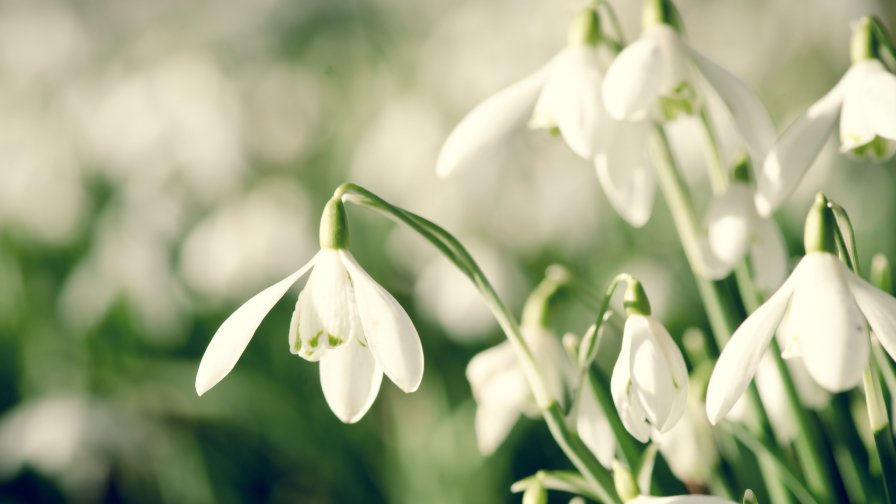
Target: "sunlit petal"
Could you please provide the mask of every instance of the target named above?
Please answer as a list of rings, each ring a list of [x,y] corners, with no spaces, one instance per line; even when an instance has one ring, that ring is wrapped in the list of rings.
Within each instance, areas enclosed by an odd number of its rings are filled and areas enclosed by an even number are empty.
[[[549,63],[531,75],[491,96],[468,113],[449,135],[441,149],[436,164],[436,171],[439,176],[446,177],[469,166],[485,151],[495,145],[511,131],[524,123],[530,114],[547,76],[551,63]]]
[[[598,178],[610,204],[633,227],[641,227],[649,220],[655,198],[655,180],[653,169],[649,164],[645,142],[648,125],[647,121],[621,122],[614,122],[608,126],[606,146],[595,156],[595,165]]]
[[[360,420],[370,408],[379,392],[383,374],[372,354],[356,340],[352,340],[339,347],[327,350],[320,359],[320,378],[324,396],[330,408],[339,419],[345,423],[354,423]]]
[[[576,430],[585,444],[605,467],[610,468],[614,460],[616,449],[616,443],[615,436],[606,414],[598,403],[590,380],[586,380],[579,404],[579,409],[576,421]]]
[[[735,183],[730,185],[724,193],[714,199],[707,212],[706,220],[709,243],[714,255],[726,263],[733,265],[739,262],[745,255],[749,247],[753,232],[754,224],[757,219],[752,192],[746,184],[740,183]]]
[[[340,256],[351,277],[355,293],[358,312],[367,344],[386,375],[400,388],[406,392],[413,392],[418,388],[423,376],[424,360],[422,346],[417,332],[407,313],[393,297],[367,274],[348,251],[340,250]]]
[[[652,317],[633,315],[626,320],[625,331],[632,334],[631,359],[631,378],[635,392],[641,402],[649,421],[660,431],[664,432],[671,428],[682,416],[686,405],[688,390],[688,382],[687,369],[680,351],[665,328]]]
[[[622,347],[611,377],[611,394],[618,413],[627,431],[640,441],[645,442],[650,438],[651,428],[644,410],[635,394],[631,378],[631,359],[632,337],[631,331],[625,331],[623,338]]]
[[[636,120],[644,118],[653,102],[660,92],[663,83],[662,72],[664,72],[663,51],[656,40],[652,38],[641,38],[628,46],[619,54],[607,71],[602,88],[602,95],[605,106],[610,116],[618,120]]]
[[[195,383],[195,388],[198,395],[202,395],[215,385],[231,371],[240,357],[263,319],[294,283],[314,265],[317,255],[301,268],[287,277],[259,293],[245,303],[226,319],[214,335],[201,360]]]

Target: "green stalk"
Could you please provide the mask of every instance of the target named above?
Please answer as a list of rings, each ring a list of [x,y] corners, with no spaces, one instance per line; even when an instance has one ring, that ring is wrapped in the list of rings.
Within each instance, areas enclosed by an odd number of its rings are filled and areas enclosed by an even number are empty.
[[[334,193],[335,197],[378,211],[408,226],[435,246],[471,280],[480,292],[508,339],[515,349],[524,374],[553,437],[572,463],[589,482],[604,502],[622,504],[615,490],[612,475],[604,468],[576,434],[568,427],[562,410],[555,399],[549,394],[546,384],[537,367],[531,350],[525,342],[516,319],[499,297],[484,273],[466,249],[454,236],[435,224],[422,217],[393,205],[371,192],[356,184],[344,183]]]
[[[738,321],[733,309],[733,304],[722,286],[698,274],[697,258],[700,253],[700,232],[697,218],[684,182],[673,158],[670,143],[661,125],[655,125],[653,139],[657,159],[656,168],[660,187],[668,205],[710,322],[713,334],[719,348],[722,348],[736,328]],[[757,455],[760,461],[759,467],[774,502],[791,502],[790,497],[771,464],[762,462],[767,462],[765,453],[760,451]],[[767,414],[763,408],[754,382],[750,384],[747,393],[749,404],[759,417],[761,438],[768,441],[773,436]]]

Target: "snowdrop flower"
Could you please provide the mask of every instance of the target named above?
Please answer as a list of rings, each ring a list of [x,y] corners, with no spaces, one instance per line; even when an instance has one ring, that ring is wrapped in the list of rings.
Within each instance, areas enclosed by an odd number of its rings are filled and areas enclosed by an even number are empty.
[[[539,411],[514,347],[509,341],[505,341],[474,356],[465,370],[477,407],[475,419],[475,429],[479,451],[485,455],[493,453],[504,440],[521,414],[536,416]],[[535,363],[539,372],[544,379],[548,394],[558,402],[563,403],[566,388],[575,378],[575,371],[559,339],[547,326],[548,304],[557,292],[559,285],[549,278],[541,283],[530,296],[525,305],[521,327],[522,334],[533,355],[539,356]]]
[[[671,429],[664,433],[654,433],[654,440],[673,473],[679,479],[690,484],[704,485],[708,482],[718,462],[719,455],[714,439],[711,426],[708,422],[704,413],[706,407],[698,394],[689,394],[685,413],[681,420]],[[694,388],[696,384],[692,382],[690,387]]]
[[[736,502],[726,499],[714,496],[704,495],[684,495],[663,497],[659,497],[643,495],[640,495],[635,498],[626,501],[626,504],[737,504]]]
[[[439,153],[435,171],[441,176],[446,177],[470,165],[488,149],[498,143],[529,116],[530,128],[558,131],[571,150],[584,159],[594,162],[598,178],[613,208],[634,227],[641,227],[649,218],[654,200],[655,182],[647,158],[643,140],[649,125],[645,121],[620,123],[609,116],[601,99],[603,72],[613,55],[600,41],[599,19],[595,11],[588,9],[579,14],[571,26],[568,45],[538,71],[492,96],[468,113],[451,133]]]
[[[586,378],[582,386],[581,395],[577,404],[578,409],[574,414],[576,425],[576,431],[584,443],[604,467],[610,468],[615,460],[616,446],[615,434],[605,412],[598,402],[592,381]],[[605,332],[609,324],[605,323],[601,326],[601,331]],[[592,325],[588,332],[594,331],[596,326]],[[602,334],[599,340],[604,341],[606,335]]]
[[[231,371],[265,316],[299,278],[311,271],[307,284],[299,295],[289,329],[289,347],[291,352],[310,361],[319,361],[322,387],[326,401],[338,418],[346,423],[354,423],[362,418],[377,396],[384,372],[402,391],[414,392],[421,382],[423,370],[423,353],[419,337],[409,317],[396,300],[367,274],[347,249],[348,231],[343,204],[338,198],[327,203],[321,222],[321,249],[308,263],[292,274],[261,292],[244,304],[223,323],[212,339],[200,363],[195,385],[198,395],[204,394]]]
[[[674,6],[667,0],[646,0],[644,12],[644,27],[641,37],[623,50],[607,70],[602,89],[603,101],[610,116],[619,120],[634,121],[649,118],[661,121],[672,120],[681,115],[692,115],[699,112],[705,102],[704,92],[714,93],[721,99],[753,158],[762,159],[772,144],[775,136],[772,122],[762,104],[747,86],[735,76],[688,45],[672,25],[679,22]]]
[[[874,31],[874,19],[865,17],[857,24],[852,41],[852,64],[834,88],[815,103],[785,131],[769,153],[758,176],[757,207],[762,215],[772,214],[796,188],[824,145],[839,120],[841,151],[851,157],[883,162],[896,154],[896,76],[887,70],[876,54],[877,35]]]
[[[762,356],[777,330],[784,357],[801,357],[811,378],[828,391],[839,392],[852,388],[860,382],[869,357],[870,345],[869,326],[889,355],[896,357],[896,299],[871,285],[843,265],[834,253],[834,218],[823,195],[819,195],[807,219],[805,237],[806,254],[783,285],[739,327],[721,353],[709,383],[707,395],[707,415],[714,425],[725,416],[743,393],[757,371]],[[786,315],[787,324],[781,324]]]
[[[757,287],[764,292],[770,292],[781,284],[786,277],[787,259],[787,249],[781,232],[774,220],[759,216],[754,203],[754,192],[746,182],[735,179],[722,194],[714,198],[706,214],[706,224],[709,247],[713,255],[726,266],[720,269],[725,277],[748,253],[756,280]]]
[[[616,408],[625,427],[638,441],[645,442],[651,437],[651,431],[667,432],[677,423],[684,413],[688,394],[688,373],[682,354],[665,328],[650,316],[649,304],[639,281],[631,280],[625,294],[625,305],[628,316],[624,327],[622,347],[611,377],[611,391]]]

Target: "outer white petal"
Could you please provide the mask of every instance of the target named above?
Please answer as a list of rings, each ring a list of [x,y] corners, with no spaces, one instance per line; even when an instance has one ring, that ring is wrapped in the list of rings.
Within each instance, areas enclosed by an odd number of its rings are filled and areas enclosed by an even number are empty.
[[[481,384],[478,394],[474,392],[474,396],[477,402],[477,409],[475,421],[475,428],[477,436],[477,444],[480,452],[487,455],[493,452],[503,441],[512,428],[520,414],[529,406],[532,401],[531,394],[524,376],[518,366],[514,365],[497,368],[491,373],[486,381]],[[504,348],[499,345],[493,349]]]
[[[475,418],[475,428],[477,443],[477,447],[482,455],[491,455],[504,441],[519,417],[520,412],[509,408],[495,407],[488,404],[482,404],[477,407]]]
[[[292,285],[314,265],[317,256],[314,256],[308,263],[295,272],[251,298],[226,319],[216,332],[209,344],[201,360],[195,383],[196,392],[200,396],[214,386],[231,371],[248,344],[261,322],[277,302],[282,298]]]
[[[418,388],[423,376],[424,360],[422,346],[417,332],[407,313],[393,297],[367,274],[347,250],[339,250],[340,255],[353,283],[358,311],[368,346],[386,375],[400,388],[406,392],[413,392]]]
[[[606,144],[595,158],[595,165],[598,178],[609,202],[617,212],[632,226],[641,227],[649,220],[655,198],[655,176],[648,160],[646,145],[648,126],[647,120],[633,122],[615,122],[607,125]]]
[[[807,254],[800,263],[803,272],[793,293],[788,314],[786,350],[791,354],[801,355],[809,373],[818,384],[832,392],[839,392],[852,388],[861,382],[863,372],[869,358],[870,342],[866,325],[847,285],[845,276],[849,272],[833,254],[816,252]]]
[[[871,142],[876,137],[876,131],[870,119],[870,112],[877,104],[872,102],[873,97],[869,96],[868,82],[874,72],[875,67],[872,62],[860,62],[851,68],[852,76],[844,94],[840,119],[840,132],[841,152],[846,152]]]
[[[570,148],[579,156],[590,160],[594,155],[599,130],[604,127],[609,119],[601,101],[600,91],[602,81],[596,48],[578,45],[566,48],[555,59],[541,93],[535,106],[531,127],[557,126],[562,136]]]
[[[598,403],[590,380],[586,380],[579,405],[579,409],[576,421],[576,430],[585,444],[605,467],[610,468],[614,460],[616,449],[616,439],[606,414]]]
[[[752,90],[743,82],[725,69],[695,50],[691,48],[690,52],[696,67],[725,104],[743,138],[746,142],[753,159],[763,159],[770,149],[776,137],[775,129],[766,109]]]
[[[627,501],[626,504],[738,504],[732,501],[718,497],[703,495],[686,495],[663,497],[657,497],[641,495],[634,499]]]
[[[880,290],[854,274],[850,273],[845,276],[854,297],[855,301],[875,335],[889,355],[896,361],[896,298]]]
[[[634,389],[631,378],[631,349],[633,345],[631,331],[625,331],[620,353],[613,370],[611,378],[611,393],[615,406],[626,429],[630,434],[641,442],[645,442],[650,438],[651,428],[643,408]]]
[[[479,155],[498,142],[512,130],[522,124],[532,112],[532,108],[547,77],[551,62],[533,74],[491,96],[468,113],[449,135],[441,149],[436,164],[436,171],[439,176],[446,177],[458,170],[465,168]]]
[[[896,76],[886,70],[880,60],[869,60],[858,65],[868,65],[868,70],[861,81],[856,81],[856,86],[861,94],[861,102],[866,121],[877,135],[890,140],[896,140]]]
[[[775,221],[770,218],[760,218],[755,221],[754,239],[750,248],[750,257],[752,269],[754,273],[756,286],[762,293],[770,293],[784,282],[787,274],[788,260],[787,247],[780,229]]]
[[[369,350],[353,339],[337,348],[327,350],[320,359],[320,374],[321,384],[326,401],[333,412],[343,423],[355,423],[363,417],[372,405],[380,389],[383,373]]]
[[[339,251],[332,249],[323,249],[319,254],[314,268],[296,306],[299,313],[298,328],[303,350],[301,354],[309,353],[316,354],[321,350],[339,345],[354,337],[361,335],[358,318],[353,285],[348,272],[341,259]]]
[[[666,432],[679,421],[683,414],[687,403],[688,389],[688,380],[687,369],[680,351],[665,328],[657,321],[649,316],[632,315],[628,318],[625,325],[625,331],[632,334],[631,359],[631,378],[635,392],[641,403],[648,419],[660,432]]]
[[[789,279],[761,306],[743,322],[723,349],[717,361],[708,384],[706,400],[706,410],[709,421],[714,425],[724,418],[744,392],[755,374],[762,356],[766,350],[786,310],[790,297],[801,274],[801,269],[799,265]]]
[[[706,221],[709,244],[714,254],[725,263],[733,265],[740,261],[745,255],[749,247],[753,232],[754,224],[757,219],[752,192],[746,184],[735,183],[730,185],[724,193],[714,199],[707,212]]]
[[[852,67],[834,88],[809,108],[807,112],[786,129],[766,157],[761,168],[757,174],[757,184],[756,205],[760,215],[767,216],[773,213],[778,207],[795,189],[820,152],[838,119],[844,95],[853,75]]]
[[[564,349],[558,337],[550,331],[542,327],[533,327],[523,326],[521,330],[526,341],[533,355],[537,356],[536,365],[544,379],[548,391],[554,399],[563,404],[566,384],[571,384],[576,378],[576,374]]]
[[[681,480],[690,483],[704,484],[709,480],[718,461],[718,450],[714,441],[712,429],[706,418],[704,404],[692,393],[688,398],[686,413],[674,427],[665,433],[654,432],[653,437],[673,473]]]
[[[665,69],[663,58],[663,51],[657,40],[651,37],[643,37],[625,48],[617,57],[607,71],[602,88],[603,102],[610,116],[618,120],[636,120],[644,118],[659,93],[664,82],[663,73]]]
[[[474,399],[479,401],[484,389],[491,380],[499,374],[518,367],[515,352],[509,341],[504,341],[477,354],[471,359],[466,368],[466,376],[470,384]]]

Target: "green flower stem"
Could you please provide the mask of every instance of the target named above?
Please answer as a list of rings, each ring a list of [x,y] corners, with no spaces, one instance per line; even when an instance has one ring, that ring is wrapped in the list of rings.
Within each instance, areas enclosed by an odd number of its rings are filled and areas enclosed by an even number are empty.
[[[738,321],[733,309],[733,304],[722,286],[698,274],[697,256],[700,252],[699,236],[700,232],[697,218],[684,182],[674,160],[670,144],[662,126],[655,125],[652,145],[656,160],[655,164],[660,187],[668,205],[710,322],[713,334],[719,348],[722,348],[736,328]],[[766,463],[764,451],[756,454],[760,461],[759,467],[774,502],[790,502],[790,498],[771,464]],[[762,406],[755,383],[751,383],[746,394],[750,405],[759,418],[762,439],[767,440],[773,437],[768,417]]]
[[[346,201],[378,211],[406,225],[429,241],[465,274],[469,277],[480,292],[508,339],[515,349],[524,374],[551,433],[568,458],[594,488],[601,501],[622,504],[615,491],[612,475],[604,468],[576,434],[568,427],[562,410],[556,401],[548,392],[546,384],[537,367],[532,353],[521,333],[519,325],[510,311],[501,300],[483,272],[463,245],[452,235],[440,227],[422,217],[393,205],[357,184],[346,183],[338,187],[333,195]]]
[[[893,435],[890,429],[888,416],[878,377],[878,373],[873,358],[870,358],[863,374],[863,381],[870,426],[874,436],[875,445],[881,465],[885,493],[888,503],[896,504],[896,448],[893,441]],[[829,201],[828,205],[834,215],[836,222],[834,237],[841,254],[841,258],[856,275],[861,275],[858,259],[854,230],[848,215],[843,208],[833,202]]]
[[[843,394],[836,394],[831,396],[829,403],[819,411],[820,419],[824,422],[827,432],[831,433],[832,453],[834,460],[838,467],[849,501],[858,504],[865,503],[876,487],[877,482],[871,479],[868,462],[869,458],[864,444],[850,421],[852,416],[843,412],[849,412],[851,407],[849,398]]]
[[[777,340],[773,338],[770,350],[774,359],[776,368],[784,386],[787,402],[792,414],[797,422],[799,432],[795,440],[795,447],[800,462],[806,474],[809,486],[820,500],[827,501],[832,498],[833,490],[830,483],[832,479],[829,469],[823,462],[818,434],[801,403],[791,374],[781,355]],[[715,132],[705,107],[700,112],[700,120],[706,135],[709,148],[709,162],[713,193],[717,195],[721,194],[728,187],[728,176],[724,168]],[[748,261],[744,260],[735,268],[735,277],[744,307],[748,313],[754,312],[764,300],[762,295],[755,286],[752,269]]]
[[[598,309],[595,325],[595,330],[586,334],[581,343],[579,353],[579,384],[583,383],[585,374],[590,367],[596,357],[600,332],[603,323],[612,298],[616,290],[621,283],[631,283],[634,279],[629,275],[624,273],[618,275],[611,281],[606,290],[604,296]]]
[[[537,473],[516,482],[510,487],[511,492],[518,493],[523,492],[533,484],[539,484],[546,489],[560,491],[582,496],[596,501],[600,501],[600,497],[593,491],[587,481],[579,474],[571,471],[538,471]]]

